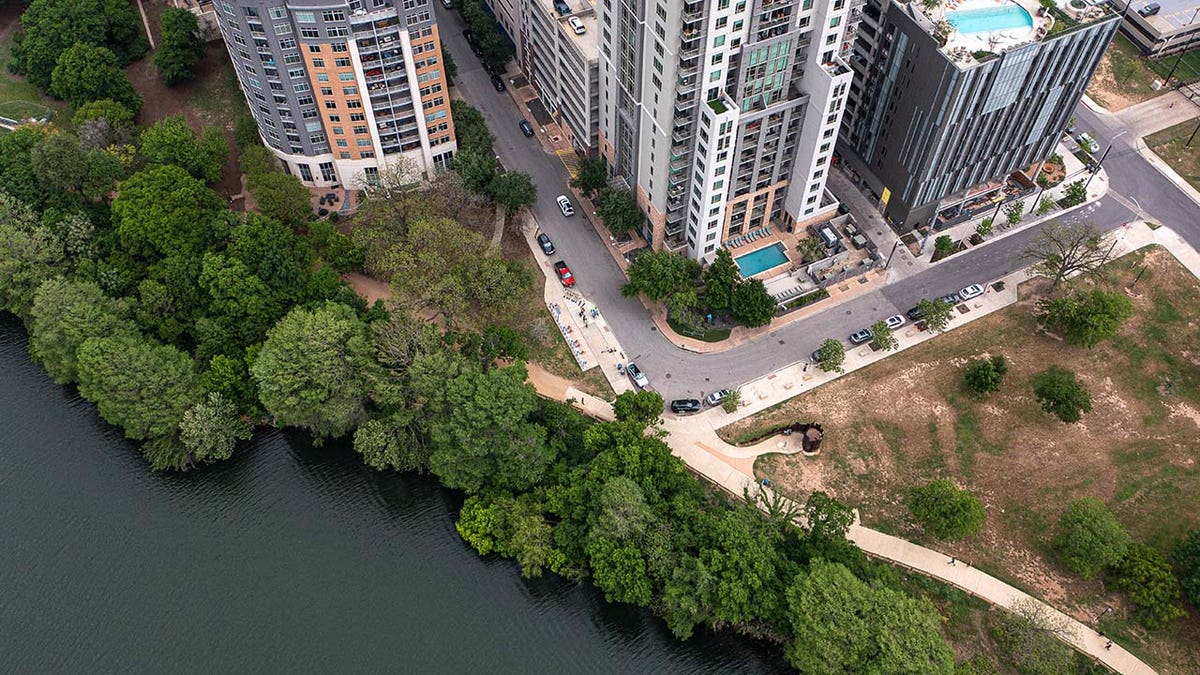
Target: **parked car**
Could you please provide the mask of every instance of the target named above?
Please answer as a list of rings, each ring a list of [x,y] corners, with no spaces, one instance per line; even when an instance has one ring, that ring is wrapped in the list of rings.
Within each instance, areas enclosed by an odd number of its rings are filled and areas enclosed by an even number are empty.
[[[627,373],[637,387],[644,389],[649,386],[648,380],[644,374],[640,370],[635,363],[631,362],[625,367]]]
[[[563,286],[570,287],[575,284],[575,280],[570,270],[563,260],[562,262],[561,260],[554,263],[554,268]]]
[[[710,393],[704,400],[705,404],[711,407],[714,407],[722,403],[732,392],[730,389],[723,389]]]
[[[569,217],[573,216],[575,212],[573,206],[568,198],[564,195],[560,195],[555,199],[561,211],[565,217]]]
[[[546,234],[542,233],[537,235],[537,241],[543,251],[547,255],[553,255],[556,250],[550,238]]]
[[[670,409],[673,414],[690,414],[699,412],[701,408],[699,400],[693,399],[678,399],[670,402]]]
[[[568,20],[568,24],[576,35],[582,35],[586,33],[586,27],[580,19],[576,17],[570,17]]]
[[[959,304],[962,300],[958,293],[949,293],[951,294],[943,295],[938,299],[942,301],[951,305],[955,305]]]
[[[912,308],[905,313],[908,319],[915,322],[919,321],[923,318],[924,314],[918,306]]]
[[[1096,154],[1099,150],[1099,146],[1097,141],[1088,133],[1083,133],[1076,137],[1076,139],[1081,148],[1090,154]]]
[[[453,9],[453,0],[441,0],[441,4],[446,10]]]
[[[863,329],[852,334],[849,337],[850,342],[855,345],[860,345],[871,340],[873,336],[873,331],[869,329]]]
[[[497,92],[501,92],[505,91],[506,87],[503,78],[496,74],[492,74],[490,79],[493,86]]]
[[[960,290],[958,294],[962,301],[966,301],[980,296],[984,294],[984,288],[978,284],[973,284]]]
[[[522,119],[519,123],[519,127],[524,135],[527,137],[532,137],[534,134],[534,130],[531,124],[527,120]]]
[[[887,317],[884,321],[888,328],[894,330],[902,326],[906,323],[905,317],[901,315],[894,315]]]

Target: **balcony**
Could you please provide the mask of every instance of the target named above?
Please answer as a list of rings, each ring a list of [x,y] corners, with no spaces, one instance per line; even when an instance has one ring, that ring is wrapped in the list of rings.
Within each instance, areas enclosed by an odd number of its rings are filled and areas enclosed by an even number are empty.
[[[677,85],[676,90],[677,96],[689,96],[697,91],[699,82],[697,77],[685,78],[680,77],[677,81]]]

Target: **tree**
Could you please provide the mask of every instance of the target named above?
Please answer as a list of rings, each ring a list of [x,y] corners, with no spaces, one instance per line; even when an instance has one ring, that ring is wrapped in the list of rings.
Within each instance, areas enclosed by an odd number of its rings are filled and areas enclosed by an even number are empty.
[[[429,449],[422,436],[411,409],[403,408],[385,418],[369,420],[358,426],[354,434],[353,444],[355,451],[360,454],[367,465],[377,470],[392,469],[398,471],[417,471],[423,473],[429,469]]]
[[[1067,568],[1085,578],[1093,578],[1106,568],[1117,564],[1125,555],[1132,541],[1131,537],[1102,502],[1094,498],[1080,498],[1072,501],[1060,518],[1058,530],[1054,543]]]
[[[874,349],[882,351],[889,351],[898,348],[898,341],[886,321],[882,320],[874,322],[870,328],[872,335],[870,343]]]
[[[326,438],[343,436],[365,419],[367,394],[375,369],[366,327],[348,306],[328,302],[314,309],[294,308],[268,332],[268,336],[249,370],[259,388],[261,402],[277,423],[309,429],[319,444]]]
[[[84,281],[69,281],[60,277],[46,281],[40,286],[35,294],[31,312],[30,333],[30,351],[33,359],[41,364],[57,384],[69,384],[78,380],[76,349],[89,338],[114,337],[138,337],[137,329],[127,318],[129,311],[127,303],[106,296],[96,284]]]
[[[637,229],[643,222],[644,216],[633,195],[629,190],[613,188],[605,188],[600,191],[595,211],[613,235],[619,237],[631,230]]]
[[[229,149],[222,131],[214,127],[205,127],[198,136],[187,123],[182,114],[162,119],[142,132],[140,139],[141,152],[149,166],[174,165],[182,168],[194,177],[208,183],[214,183],[220,180],[223,166],[228,157]]]
[[[982,239],[986,239],[992,232],[994,228],[993,219],[990,217],[986,217],[976,226],[975,230],[976,234]]]
[[[827,338],[820,346],[817,351],[817,364],[824,372],[836,372],[840,373],[844,372],[843,366],[845,358],[845,349],[841,341],[833,338]]]
[[[995,355],[990,358],[978,359],[972,361],[964,371],[964,378],[968,387],[977,394],[983,395],[997,391],[1008,369],[1007,360],[1001,355]]]
[[[703,274],[704,288],[704,301],[710,309],[720,312],[729,310],[732,305],[733,291],[740,277],[740,271],[733,259],[732,255],[726,248],[721,248],[716,251],[714,258]]]
[[[84,42],[109,48],[117,57],[119,66],[123,66],[142,56],[149,49],[137,11],[132,4],[118,0],[33,0],[21,17],[21,31],[15,41],[11,66],[15,72],[25,75],[30,83],[44,90],[51,86],[52,71],[60,55],[78,42]]]
[[[456,140],[460,150],[469,149],[473,151],[479,151],[486,155],[494,157],[493,146],[493,138],[481,113],[464,101],[451,100],[451,112],[454,122]]]
[[[90,101],[101,99],[112,99],[135,111],[140,110],[143,102],[120,67],[117,58],[109,49],[81,41],[63,52],[52,71],[50,91],[57,98],[66,100],[74,107],[78,107]]]
[[[448,83],[452,83],[452,80],[456,79],[458,74],[457,65],[452,55],[443,42],[439,39],[439,48],[444,70],[445,71]]]
[[[483,371],[452,351],[418,355],[409,368],[410,387],[427,427],[431,446],[430,467],[446,486],[474,494],[489,488],[513,491],[528,490],[540,481],[553,458],[553,451],[546,443],[546,430],[529,419],[538,406],[537,395],[527,381],[524,363]]]
[[[1020,223],[1024,214],[1024,205],[1023,201],[1014,201],[1004,208],[1006,217],[1006,221],[1009,226],[1014,226]]]
[[[663,409],[664,401],[662,396],[655,392],[642,390],[623,392],[616,397],[613,404],[614,414],[618,421],[628,421],[640,424],[644,427],[658,423]]]
[[[806,573],[801,573],[787,590],[788,613],[792,626],[793,639],[786,645],[785,654],[789,662],[801,672],[810,673],[860,672],[899,673],[954,673],[954,656],[939,632],[940,618],[929,600],[909,598],[900,592],[886,587],[874,588],[859,580],[843,565],[816,559]]]
[[[951,254],[954,250],[956,245],[953,239],[948,235],[939,235],[934,242],[934,249],[936,257],[940,258]]]
[[[797,242],[796,249],[800,254],[803,262],[808,263],[816,262],[827,256],[826,250],[822,242],[816,236],[809,236]]]
[[[72,119],[73,124],[78,127],[90,121],[101,119],[105,120],[116,128],[131,129],[135,122],[135,114],[123,104],[111,99],[96,99],[77,107]]]
[[[661,301],[673,294],[693,287],[700,270],[699,263],[668,251],[661,251],[645,251],[634,259],[626,270],[630,281],[622,287],[622,295],[629,297],[642,294],[652,301]]]
[[[119,194],[112,204],[113,223],[126,253],[147,258],[155,258],[204,250],[217,238],[217,215],[225,208],[221,197],[174,164],[146,169],[135,174],[122,183]]]
[[[1179,573],[1179,579],[1187,601],[1194,606],[1200,607],[1200,529],[1191,529],[1174,546],[1171,553],[1171,559]]]
[[[1180,585],[1166,558],[1156,550],[1144,544],[1136,542],[1130,545],[1125,555],[1113,568],[1117,587],[1125,592],[1136,606],[1135,616],[1141,624],[1152,630],[1162,628],[1185,614],[1179,603]]]
[[[537,191],[530,176],[524,173],[510,171],[496,176],[492,180],[489,191],[493,198],[504,207],[507,215],[512,216],[521,206],[530,206],[536,201]]]
[[[962,539],[977,534],[982,530],[986,517],[982,502],[970,492],[959,488],[947,480],[935,480],[910,490],[906,503],[916,522],[937,538],[947,540]]]
[[[454,158],[453,163],[453,168],[461,177],[468,189],[477,194],[487,195],[493,181],[497,174],[496,158],[491,151],[469,146],[461,148]]]
[[[1050,367],[1034,377],[1032,383],[1035,396],[1044,411],[1053,414],[1066,424],[1077,423],[1084,412],[1091,412],[1090,394],[1084,385],[1078,380],[1073,372],[1056,367]]]
[[[160,16],[161,37],[157,52],[154,59],[165,84],[171,86],[193,78],[195,67],[204,55],[204,44],[196,15],[185,9],[174,7],[166,7]]]
[[[1017,601],[1014,605],[1011,614],[1007,613],[993,631],[993,635],[1003,650],[1003,657],[1021,673],[1032,675],[1057,675],[1073,671],[1075,653],[1067,643],[1075,636],[1069,620],[1045,604],[1031,598]]]
[[[1055,208],[1055,202],[1049,197],[1043,197],[1039,202],[1036,209],[1036,212],[1039,216],[1047,214]]]
[[[28,321],[37,289],[45,282],[66,271],[68,266],[63,243],[50,227],[42,223],[32,209],[7,194],[0,192],[0,310],[8,311]]]
[[[586,156],[579,159],[575,178],[571,182],[571,186],[577,189],[586,197],[590,199],[607,186],[608,178],[607,164],[603,157],[597,156]]]
[[[721,404],[723,410],[727,413],[731,414],[735,412],[740,404],[741,399],[739,390],[732,390],[726,395]]]
[[[623,541],[599,537],[590,540],[586,548],[595,585],[604,593],[606,601],[627,603],[639,606],[648,606],[652,597],[652,589],[646,570],[645,561],[636,543],[631,541]]]
[[[640,539],[654,518],[654,512],[647,502],[645,494],[636,482],[625,476],[615,476],[607,480],[600,490],[589,525],[589,536],[619,540]]]
[[[299,230],[308,225],[314,216],[311,201],[311,194],[296,177],[278,172],[272,172],[256,178],[252,189],[258,209],[263,215],[278,221],[295,230]]]
[[[205,462],[229,459],[238,440],[248,440],[251,436],[251,425],[241,417],[235,404],[216,392],[210,392],[205,400],[196,403],[184,413],[179,425],[180,439],[190,455],[189,460],[193,462]]]
[[[1086,182],[1082,178],[1066,185],[1064,189],[1064,195],[1061,202],[1067,208],[1081,204],[1087,199]]]
[[[1062,332],[1069,343],[1082,345],[1091,348],[1103,340],[1115,337],[1126,320],[1134,315],[1134,306],[1127,296],[1119,292],[1110,292],[1097,288],[1089,291],[1039,302],[1039,321],[1048,329]]]
[[[1030,247],[1023,252],[1022,259],[1031,261],[1032,272],[1051,278],[1054,288],[1069,276],[1076,274],[1095,274],[1108,261],[1112,247],[1104,245],[1104,236],[1090,223],[1057,222],[1047,223]]]
[[[921,315],[921,321],[929,331],[936,333],[943,332],[947,327],[952,315],[954,307],[948,302],[936,297],[936,299],[924,299],[918,302],[917,308]]]
[[[552,530],[542,514],[542,505],[529,495],[513,496],[505,494],[471,496],[464,503],[455,526],[461,537],[482,555],[495,553],[517,559],[524,577],[536,577],[541,575],[543,567],[548,564],[554,555]]]
[[[175,347],[160,345],[143,338],[131,336],[90,338],[84,341],[77,350],[80,395],[96,404],[101,417],[110,423],[123,429],[127,438],[145,441],[175,437],[183,414],[198,397],[191,359]]]
[[[732,297],[731,309],[734,320],[741,324],[752,328],[769,324],[775,315],[778,309],[776,301],[766,289],[762,281],[758,279],[743,280],[734,286]]]

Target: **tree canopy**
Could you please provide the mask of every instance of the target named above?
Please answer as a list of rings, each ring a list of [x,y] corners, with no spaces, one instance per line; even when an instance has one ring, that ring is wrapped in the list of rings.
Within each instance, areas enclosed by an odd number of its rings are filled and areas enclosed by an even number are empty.
[[[927,329],[935,333],[939,333],[945,330],[953,313],[954,307],[949,302],[939,299],[924,299],[918,302],[917,308],[922,314],[921,321]]]
[[[200,251],[207,247],[217,235],[216,223],[224,205],[220,197],[180,167],[170,164],[146,169],[137,173],[122,183],[119,194],[112,204],[113,221],[122,244],[129,254],[150,259],[169,256],[176,253]]]
[[[140,149],[149,166],[173,165],[182,168],[193,177],[207,183],[214,183],[220,180],[223,165],[228,158],[229,149],[222,131],[214,127],[206,127],[198,135],[187,123],[183,115],[163,118],[141,133]]]
[[[116,100],[134,112],[141,109],[142,101],[125,74],[120,68],[116,55],[107,48],[84,42],[78,42],[62,53],[52,71],[49,90],[56,97],[67,101],[75,108],[89,102],[102,99]]]
[[[186,9],[175,7],[166,7],[160,17],[161,39],[154,59],[165,84],[171,86],[193,78],[195,67],[204,55],[204,44],[196,15]]]
[[[941,479],[932,481],[911,490],[907,502],[914,519],[918,523],[927,531],[940,539],[960,539],[978,534],[982,530],[986,517],[982,502],[967,490],[961,489],[948,480]]]
[[[51,75],[61,55],[77,43],[83,42],[108,48],[115,55],[117,67],[123,66],[142,56],[149,49],[136,8],[123,0],[33,0],[21,17],[21,31],[14,42],[12,66],[17,73],[25,75],[30,83],[47,90],[51,85]]]
[[[1119,562],[1125,555],[1131,543],[1131,537],[1102,502],[1094,498],[1083,498],[1072,501],[1060,518],[1058,532],[1055,538],[1055,544],[1067,568],[1085,578],[1095,577],[1106,568]]]
[[[1051,367],[1034,376],[1032,383],[1034,394],[1043,410],[1054,415],[1065,423],[1071,424],[1080,421],[1083,413],[1091,411],[1091,400],[1089,392],[1071,371],[1056,367]]]
[[[843,366],[845,358],[845,347],[841,341],[833,338],[827,338],[820,346],[817,351],[817,364],[824,372],[843,372]]]
[[[1095,289],[1050,300],[1044,300],[1039,303],[1039,320],[1048,329],[1062,332],[1069,343],[1093,347],[1101,341],[1115,337],[1126,320],[1134,314],[1134,305],[1124,293]]]
[[[757,279],[751,279],[740,282],[734,287],[731,300],[732,313],[735,320],[748,327],[757,327],[769,324],[777,312],[777,304],[774,298],[769,294],[761,280]]]
[[[622,294],[628,297],[643,294],[652,301],[663,301],[673,294],[692,288],[700,271],[699,263],[668,251],[646,251],[637,256],[630,264],[627,270],[629,282],[622,287]]]
[[[596,212],[610,232],[615,236],[619,237],[630,231],[639,227],[644,219],[644,215],[637,203],[635,197],[629,190],[613,188],[602,188],[597,199]]]
[[[30,351],[35,361],[39,362],[55,382],[64,385],[78,381],[77,350],[88,338],[117,337],[139,337],[136,326],[130,321],[128,303],[106,296],[95,283],[84,281],[72,281],[60,277],[46,281],[36,291],[31,313],[30,332]]]

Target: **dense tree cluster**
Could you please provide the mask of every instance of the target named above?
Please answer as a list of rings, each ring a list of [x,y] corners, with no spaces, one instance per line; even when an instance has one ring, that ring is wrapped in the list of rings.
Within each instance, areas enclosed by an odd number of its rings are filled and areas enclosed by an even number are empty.
[[[36,86],[60,98],[68,100],[76,107],[88,101],[104,98],[116,99],[135,111],[141,107],[141,101],[120,69],[144,55],[149,48],[136,7],[125,0],[33,0],[21,16],[21,31],[15,36],[10,68]]]
[[[175,7],[166,7],[160,16],[161,32],[161,40],[154,59],[165,84],[172,86],[193,78],[195,66],[204,56],[204,43],[196,15],[186,9]]]
[[[517,172],[502,172],[494,148],[494,139],[487,127],[481,113],[464,101],[451,101],[458,147],[453,166],[454,170],[462,179],[463,183],[471,192],[490,198],[505,208],[507,214],[511,216],[521,207],[531,205],[536,201],[537,192],[529,175]]]

